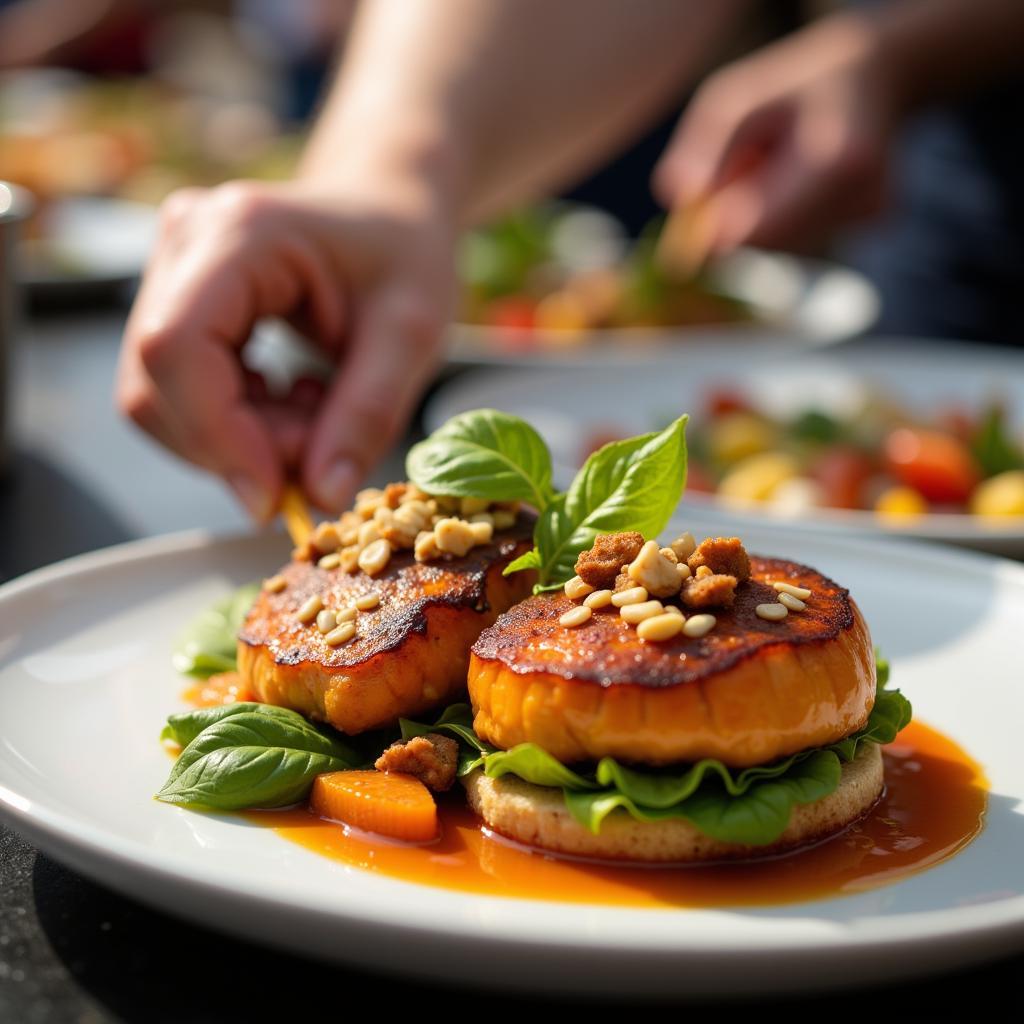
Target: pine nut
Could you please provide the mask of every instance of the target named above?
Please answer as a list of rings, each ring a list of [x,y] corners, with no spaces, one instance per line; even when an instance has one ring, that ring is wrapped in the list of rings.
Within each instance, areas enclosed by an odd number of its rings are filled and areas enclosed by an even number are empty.
[[[686,532],[681,535],[669,545],[676,555],[680,563],[685,562],[696,548],[696,541],[691,532]]]
[[[601,589],[587,595],[582,603],[594,610],[605,607],[611,604],[612,596],[612,591],[608,589]]]
[[[577,575],[565,583],[564,590],[566,596],[573,600],[578,600],[584,598],[594,592],[594,588],[590,585],[586,583]]]
[[[356,635],[356,625],[352,622],[346,622],[329,633],[325,636],[325,640],[328,645],[333,647],[342,645],[350,641]]]
[[[677,564],[676,568],[681,582],[682,582],[690,578],[691,574],[691,570],[689,566],[685,561],[682,561]]]
[[[434,532],[432,531],[423,531],[417,535],[414,545],[414,557],[419,562],[424,562],[433,560],[440,556],[440,551],[437,546]]]
[[[438,522],[434,530],[435,541],[440,551],[461,557],[468,553],[473,545],[473,534],[470,525],[463,520],[452,518],[446,518]]]
[[[338,567],[341,563],[341,555],[337,552],[333,552],[320,558],[317,564],[321,568],[330,570]]]
[[[669,614],[673,614],[677,615],[681,617],[685,620],[685,616],[681,608],[677,605],[667,605],[665,608],[665,612]]]
[[[493,532],[493,524],[485,522],[472,522],[468,524],[473,538],[474,546],[488,544],[492,540]]]
[[[704,636],[713,629],[717,622],[715,616],[703,613],[692,616],[688,619],[683,627],[683,633],[688,637],[695,638],[699,638]]]
[[[468,520],[471,524],[482,523],[488,523],[493,529],[494,525],[494,516],[488,512],[482,512],[469,516]]]
[[[315,529],[311,538],[313,546],[319,555],[325,555],[336,550],[340,545],[340,539],[335,523],[321,522]]]
[[[591,609],[584,605],[580,605],[573,608],[561,615],[559,620],[561,626],[571,628],[578,627],[590,619],[593,613]]]
[[[378,540],[381,536],[378,524],[373,520],[369,520],[360,527],[358,535],[357,545],[360,549],[364,549],[371,544]]]
[[[356,570],[358,564],[359,548],[354,546],[344,548],[339,555],[339,567],[343,572],[352,573]]]
[[[374,576],[383,570],[389,562],[392,550],[388,540],[379,539],[367,546],[360,554],[358,560],[358,565],[367,575]]]
[[[612,605],[620,608],[629,605],[641,603],[648,600],[648,593],[645,588],[641,586],[637,586],[613,593],[611,600]]]
[[[306,600],[300,607],[297,614],[298,620],[303,624],[309,624],[314,620],[323,607],[323,602],[320,594],[315,594]]]
[[[262,587],[266,591],[270,593],[278,593],[284,590],[287,585],[286,579],[282,575],[277,575],[264,580]]]
[[[779,593],[778,601],[789,610],[795,612],[803,611],[807,606],[805,602],[795,597],[785,591]]]
[[[486,499],[470,497],[463,497],[460,502],[460,513],[464,516],[468,516],[484,512],[490,507],[490,501]]]
[[[335,614],[337,626],[344,623],[354,621],[358,615],[358,609],[353,605],[349,605],[344,608],[339,610]]]
[[[330,632],[335,629],[338,623],[336,619],[335,612],[327,609],[323,609],[317,614],[316,621],[316,625],[320,632],[325,634]]]
[[[659,553],[666,559],[673,564],[678,564],[678,557],[671,547],[661,547]]]
[[[360,596],[355,602],[355,608],[361,611],[368,611],[376,608],[380,603],[380,595],[376,591]]]
[[[701,579],[712,576],[714,574],[712,569],[706,565],[699,565],[695,574],[696,579]]]
[[[798,599],[805,601],[813,595],[810,589],[802,587],[783,581],[777,581],[772,583],[773,588],[778,592],[787,594]]]
[[[647,618],[637,626],[637,633],[641,640],[653,642],[662,642],[673,638],[684,628],[684,624],[680,616],[668,613]]]
[[[786,618],[788,614],[788,610],[784,605],[777,603],[764,603],[756,606],[755,610],[755,614],[759,617],[768,621],[780,621]]]
[[[620,609],[620,616],[627,623],[634,625],[654,616],[659,616],[664,613],[664,608],[661,602],[656,600],[652,600],[644,602],[625,606]]]
[[[509,529],[515,524],[516,518],[516,514],[508,510],[500,509],[495,509],[492,513],[495,531]]]

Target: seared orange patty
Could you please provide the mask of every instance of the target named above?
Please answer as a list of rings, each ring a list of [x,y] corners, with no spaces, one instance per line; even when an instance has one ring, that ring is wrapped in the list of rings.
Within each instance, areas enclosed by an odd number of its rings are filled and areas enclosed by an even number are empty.
[[[529,572],[502,577],[503,567],[531,545],[532,522],[522,516],[513,528],[495,535],[493,543],[475,547],[463,558],[418,564],[410,551],[394,552],[385,570],[378,577],[321,568],[307,561],[292,561],[280,571],[287,585],[280,593],[261,592],[239,633],[238,669],[261,701],[291,708],[351,734],[394,723],[399,716],[415,716],[457,698],[464,692],[470,645],[506,609],[530,592],[534,576]],[[370,592],[380,595],[379,607],[359,613],[356,639],[337,647],[330,647],[314,622],[303,626],[297,618],[298,609],[312,596],[319,593],[327,610],[341,610]]]
[[[514,607],[483,632],[472,648],[468,688],[475,712],[475,731],[485,740],[505,750],[521,742],[534,742],[566,764],[608,757],[657,765],[716,758],[734,767],[757,764],[841,739],[865,724],[875,698],[875,663],[868,628],[847,590],[808,567],[789,561],[752,557],[752,578],[739,586],[732,609],[716,609],[717,627],[699,640],[680,635],[666,642],[643,642],[612,606],[597,611],[582,627],[560,626],[559,617],[575,604],[562,593],[535,596]],[[779,622],[764,621],[753,611],[758,604],[777,601],[772,580],[788,581],[813,590],[805,609]]]

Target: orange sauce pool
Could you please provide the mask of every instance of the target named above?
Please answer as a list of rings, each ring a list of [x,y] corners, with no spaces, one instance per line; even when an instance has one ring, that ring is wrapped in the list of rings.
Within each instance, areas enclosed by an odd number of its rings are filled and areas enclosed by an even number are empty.
[[[403,845],[350,832],[337,824],[318,819],[305,809],[247,812],[247,820],[275,829],[283,838],[349,866],[424,885],[495,896],[636,907],[716,907],[789,903],[861,892],[898,881],[955,855],[982,830],[987,786],[981,767],[948,737],[914,721],[885,750],[886,793],[868,815],[835,838],[808,849],[777,858],[739,864],[676,868],[600,865],[559,858],[521,847],[487,833],[457,790],[442,799],[439,806],[441,838],[426,846]]]

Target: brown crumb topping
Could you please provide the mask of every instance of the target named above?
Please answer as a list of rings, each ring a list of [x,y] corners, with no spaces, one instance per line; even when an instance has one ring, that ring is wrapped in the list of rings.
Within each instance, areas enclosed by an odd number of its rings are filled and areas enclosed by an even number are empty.
[[[409,740],[397,742],[388,747],[375,762],[375,768],[380,771],[401,773],[414,776],[432,790],[440,792],[449,790],[455,781],[458,759],[458,744],[454,739],[437,733],[430,733]]]
[[[580,553],[575,566],[576,573],[583,581],[596,589],[608,589],[613,587],[623,565],[629,564],[636,558],[644,544],[644,539],[638,531],[598,535],[591,550]]]
[[[686,562],[695,574],[700,566],[707,566],[714,574],[730,576],[741,582],[750,578],[750,560],[740,539],[736,537],[720,537],[704,539],[689,557]]]
[[[735,576],[727,574],[712,574],[701,578],[693,577],[683,582],[681,593],[682,604],[689,609],[695,609],[715,607],[730,607],[733,602],[738,581]]]

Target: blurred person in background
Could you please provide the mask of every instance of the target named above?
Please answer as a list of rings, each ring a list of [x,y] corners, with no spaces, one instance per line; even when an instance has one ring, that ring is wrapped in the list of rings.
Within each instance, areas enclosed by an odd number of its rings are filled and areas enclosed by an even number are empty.
[[[435,369],[455,290],[453,253],[460,229],[575,181],[668,110],[751,3],[725,0],[713,5],[681,0],[449,0],[427,4],[376,0],[361,5],[335,82],[294,180],[269,186],[242,182],[176,193],[164,206],[161,236],[128,324],[117,386],[120,408],[169,448],[224,477],[257,520],[272,516],[285,478],[298,475],[309,495],[328,510],[346,506],[368,470],[396,441]],[[880,215],[894,189],[907,193],[876,245],[858,243],[886,290],[891,329],[964,334],[1020,327],[1014,295],[1023,277],[1021,195],[1012,187],[1021,82],[1014,72],[1024,51],[1024,5],[1017,0],[893,0],[840,11],[713,73],[702,83],[654,173],[653,187],[665,206],[699,205],[707,249],[717,253],[745,244],[799,248],[816,246],[848,226]],[[273,399],[237,358],[256,320],[265,316],[285,316],[325,350],[337,367],[325,387],[303,381],[285,398]],[[913,144],[905,157],[897,153],[901,132],[913,122]]]

